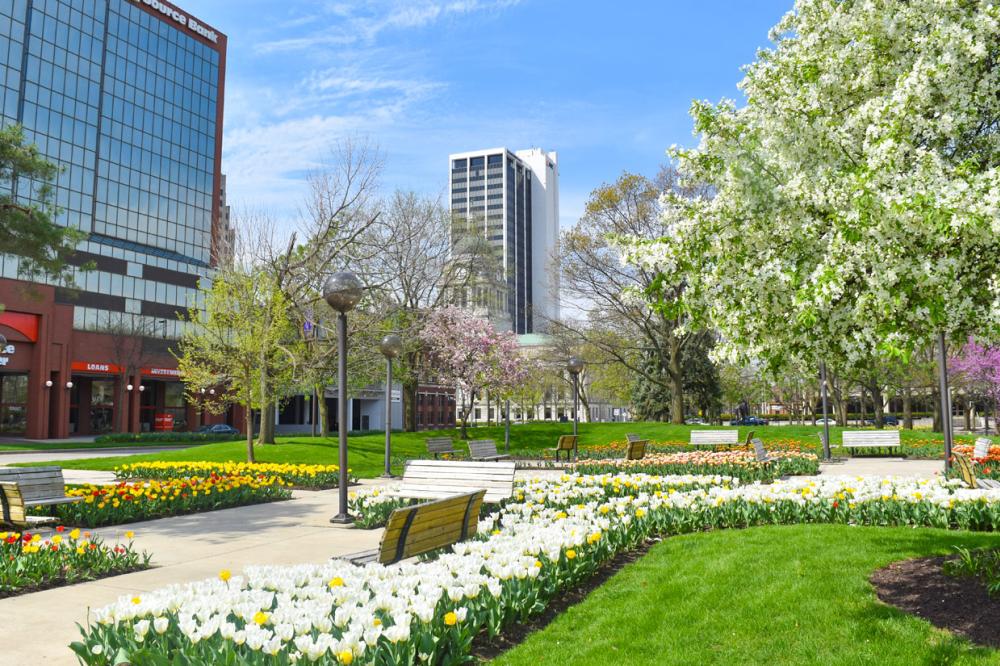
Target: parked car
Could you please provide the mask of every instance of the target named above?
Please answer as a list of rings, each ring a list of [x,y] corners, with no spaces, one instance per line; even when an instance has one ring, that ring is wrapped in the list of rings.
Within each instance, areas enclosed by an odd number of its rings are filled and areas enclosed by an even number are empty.
[[[698,417],[692,417],[685,420],[685,423],[689,425],[705,425],[706,421],[702,418]]]
[[[816,421],[817,425],[831,425],[836,426],[836,420],[832,418],[818,418]]]
[[[899,426],[899,421],[897,417],[891,414],[883,415],[882,420],[883,425],[888,426]],[[876,425],[876,420],[874,418],[865,420],[865,425]]]
[[[764,426],[768,425],[768,421],[759,417],[753,416],[747,416],[730,421],[730,426]]]
[[[227,424],[217,424],[213,425],[204,425],[199,428],[197,432],[202,433],[206,433],[222,435],[241,435],[240,431]]]

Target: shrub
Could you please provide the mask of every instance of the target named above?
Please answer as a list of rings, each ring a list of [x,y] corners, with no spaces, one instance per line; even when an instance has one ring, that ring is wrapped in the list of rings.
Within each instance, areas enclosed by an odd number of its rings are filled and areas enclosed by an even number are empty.
[[[207,433],[183,432],[155,432],[151,433],[117,433],[100,435],[95,438],[95,443],[122,443],[133,442],[141,444],[170,443],[208,443],[243,440],[246,436],[240,435],[230,435]]]

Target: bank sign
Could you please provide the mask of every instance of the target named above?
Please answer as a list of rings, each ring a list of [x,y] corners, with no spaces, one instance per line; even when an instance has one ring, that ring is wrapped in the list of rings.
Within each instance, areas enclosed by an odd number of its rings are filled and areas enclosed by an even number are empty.
[[[10,356],[12,356],[15,352],[15,346],[12,344],[8,344],[0,349],[0,367],[7,366],[10,360]]]
[[[202,25],[194,18],[158,0],[130,0],[137,5],[145,5],[171,19],[175,22],[189,29],[214,43],[218,43],[218,34],[214,31]]]

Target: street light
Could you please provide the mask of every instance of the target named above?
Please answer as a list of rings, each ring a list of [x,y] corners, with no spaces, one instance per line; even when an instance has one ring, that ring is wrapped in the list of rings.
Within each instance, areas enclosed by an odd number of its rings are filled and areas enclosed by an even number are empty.
[[[577,356],[571,356],[567,362],[566,368],[573,377],[573,435],[578,436],[578,387],[579,375],[582,371],[584,367],[584,361]],[[577,445],[574,439],[574,463],[577,459]]]
[[[403,346],[402,340],[399,335],[391,334],[385,336],[380,343],[379,348],[381,352],[386,358],[387,363],[385,397],[385,456],[383,477],[392,478],[391,467],[391,431],[392,419],[391,398],[392,376],[392,360],[402,352]]]
[[[823,440],[823,450],[824,460],[829,461],[831,458],[830,437],[828,407],[828,393],[826,367],[825,362],[821,362],[820,367],[821,389],[824,431]]]
[[[325,283],[323,289],[323,297],[330,306],[339,313],[337,320],[338,342],[338,421],[339,479],[339,513],[329,520],[333,523],[346,524],[353,522],[353,518],[348,514],[348,501],[347,478],[348,467],[347,444],[347,370],[346,366],[347,354],[347,320],[346,313],[353,309],[361,299],[363,294],[363,284],[353,272],[344,271],[333,274]]]

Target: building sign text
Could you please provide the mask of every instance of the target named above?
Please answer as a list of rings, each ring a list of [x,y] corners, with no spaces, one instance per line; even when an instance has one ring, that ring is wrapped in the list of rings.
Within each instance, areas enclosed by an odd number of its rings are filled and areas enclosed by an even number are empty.
[[[218,43],[218,34],[209,28],[200,24],[196,19],[174,8],[159,0],[131,0],[136,4],[143,4],[171,19],[182,26],[186,27],[197,34],[214,43]]]

